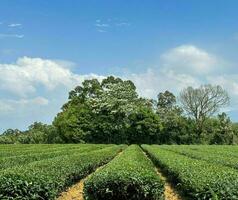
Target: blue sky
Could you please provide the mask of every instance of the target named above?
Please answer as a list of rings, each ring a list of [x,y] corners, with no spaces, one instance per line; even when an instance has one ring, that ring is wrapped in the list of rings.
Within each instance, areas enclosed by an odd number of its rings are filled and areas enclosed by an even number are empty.
[[[195,87],[205,83],[220,84],[228,91],[231,97],[231,105],[226,109],[234,121],[238,121],[237,113],[238,109],[238,70],[236,66],[238,59],[238,28],[237,24],[238,12],[238,0],[212,0],[208,1],[172,0],[165,1],[153,0],[131,1],[87,0],[50,0],[33,1],[29,0],[1,0],[0,5],[0,117],[0,131],[9,127],[24,129],[31,123],[37,120],[50,123],[62,105],[67,100],[67,92],[86,78],[96,77],[101,78],[110,74],[134,80],[140,94],[147,97],[155,98],[158,92],[168,89],[178,94],[181,89],[190,85]]]

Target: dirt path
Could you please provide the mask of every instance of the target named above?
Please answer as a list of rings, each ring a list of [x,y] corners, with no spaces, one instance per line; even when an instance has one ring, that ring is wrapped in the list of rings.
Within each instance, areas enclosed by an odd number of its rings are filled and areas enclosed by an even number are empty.
[[[167,178],[163,175],[159,168],[156,168],[157,173],[164,182],[165,183],[164,186],[164,194],[165,200],[182,200],[182,198],[179,194],[169,182]],[[145,156],[150,160],[150,159],[144,150],[142,149],[144,153]]]
[[[82,179],[82,180],[71,187],[65,192],[61,193],[60,197],[57,198],[57,200],[81,200],[85,199],[83,197],[83,193],[84,181],[85,181],[87,177],[84,179]]]
[[[84,200],[83,194],[84,184],[85,180],[91,176],[94,172],[92,173],[74,185],[68,188],[67,191],[61,193],[61,195],[56,199],[59,200]],[[104,166],[98,167],[95,171],[95,172],[104,167],[106,165],[102,165]],[[120,151],[116,156],[116,157],[120,155],[123,151]]]
[[[71,187],[66,191],[62,193],[61,194],[57,199],[58,200],[84,200],[83,194],[84,182],[86,179],[90,177],[93,173],[81,180],[77,183]],[[158,174],[165,183],[165,190],[164,192],[165,200],[182,200],[181,196],[178,193],[174,188],[168,181],[166,177],[163,175],[159,169],[156,169]],[[97,171],[105,166],[105,165],[102,166],[96,169],[96,171]],[[149,159],[145,152],[144,151],[145,156]],[[121,152],[116,156],[118,156],[123,152]]]
[[[174,188],[172,185],[172,184],[169,183],[167,179],[161,172],[158,168],[157,171],[158,174],[165,183],[164,188],[165,186],[164,197],[165,195],[165,200],[182,200],[182,198],[179,194]]]

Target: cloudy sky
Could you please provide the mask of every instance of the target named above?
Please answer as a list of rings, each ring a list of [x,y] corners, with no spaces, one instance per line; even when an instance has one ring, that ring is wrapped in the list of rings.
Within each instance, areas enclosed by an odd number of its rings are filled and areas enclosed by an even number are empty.
[[[0,0],[0,6],[0,132],[7,128],[18,128],[23,130],[34,121],[41,121],[47,123],[51,123],[54,117],[59,111],[63,103],[67,101],[68,91],[86,79],[94,77],[101,79],[108,75],[114,75],[133,80],[137,87],[139,94],[146,97],[155,98],[158,93],[168,89],[178,95],[181,89],[188,86],[196,86],[207,83],[222,85],[229,93],[231,98],[231,105],[225,109],[234,121],[238,121],[238,33],[237,12],[238,0],[212,0],[208,1],[202,0],[198,1],[184,0],[144,0],[140,1],[130,0],[117,0],[113,1],[107,0],[50,0],[33,1],[29,0]]]

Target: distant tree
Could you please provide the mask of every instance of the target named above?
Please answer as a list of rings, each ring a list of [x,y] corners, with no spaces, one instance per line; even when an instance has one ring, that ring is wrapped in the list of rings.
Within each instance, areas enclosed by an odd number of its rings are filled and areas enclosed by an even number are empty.
[[[186,129],[184,121],[186,119],[180,114],[182,114],[182,110],[177,104],[175,95],[171,92],[170,91],[167,91],[159,93],[158,97],[157,106],[157,114],[159,115],[163,129],[161,132],[160,138],[160,142],[163,143],[171,144],[176,143],[183,143],[180,139],[180,137],[184,134],[184,130]]]
[[[3,135],[0,135],[0,144],[11,144],[18,143],[17,139],[20,134],[21,136],[22,132],[20,130],[16,129],[8,129],[1,134]]]
[[[202,134],[204,125],[204,123],[208,117],[210,117],[218,111],[221,107],[226,106],[229,102],[229,97],[227,93],[221,86],[203,85],[198,88],[195,88],[189,87],[183,90],[180,94],[180,100],[182,107],[186,112],[187,114],[195,119],[197,130],[198,138]]]
[[[133,144],[131,143],[166,144],[238,144],[238,124],[232,123],[229,117],[224,113],[218,115],[218,117],[212,117],[219,109],[229,103],[229,98],[227,92],[219,86],[205,85],[198,88],[189,87],[181,91],[179,98],[181,105],[177,104],[177,100],[174,94],[169,91],[158,93],[158,100],[153,100],[139,97],[135,86],[132,81],[110,76],[100,81],[96,79],[86,80],[70,92],[68,100],[62,107],[61,112],[57,114],[52,125],[36,122],[30,125],[26,131],[22,131],[11,129],[6,130],[0,137],[0,144],[29,143],[37,144],[42,143],[114,143],[118,144],[122,143]],[[188,115],[183,115],[185,111]]]
[[[181,115],[183,111],[182,108],[181,108],[177,105],[177,101],[175,95],[171,92],[166,90],[163,94],[163,92],[159,93],[157,103],[157,113],[162,117],[166,116],[166,113],[172,113],[176,114]]]
[[[51,125],[45,124],[41,122],[35,122],[31,124],[26,131],[23,131],[17,136],[16,141],[18,143],[31,144],[50,143],[60,142],[56,140],[57,136],[55,127]]]
[[[0,143],[7,144],[11,143],[12,144],[16,143],[29,144],[49,143],[61,143],[63,142],[59,136],[59,135],[56,130],[56,128],[52,125],[44,124],[40,122],[34,122],[34,123],[30,125],[26,131],[21,131],[17,129],[13,130],[14,129],[8,129],[1,135],[0,136]]]
[[[15,136],[20,134],[22,132],[20,130],[16,129],[8,129],[2,133],[2,135],[11,136]]]
[[[238,123],[232,123],[232,127],[234,134],[233,140],[233,144],[238,144]]]
[[[11,137],[4,135],[0,135],[0,144],[14,144],[15,142],[15,140]]]
[[[231,121],[229,117],[223,111],[223,113],[218,115],[218,126],[215,133],[213,138],[211,142],[213,144],[233,144],[233,140],[235,136],[233,130]]]
[[[166,110],[172,110],[174,107],[176,103],[176,99],[175,95],[167,90],[164,93],[162,92],[158,94],[158,98],[157,107],[159,111],[161,109]]]

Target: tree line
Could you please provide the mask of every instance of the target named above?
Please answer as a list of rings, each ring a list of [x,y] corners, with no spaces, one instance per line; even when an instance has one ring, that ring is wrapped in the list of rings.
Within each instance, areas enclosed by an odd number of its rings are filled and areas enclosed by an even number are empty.
[[[166,91],[159,93],[156,100],[140,97],[133,82],[129,80],[123,80],[116,77],[110,76],[100,81],[96,79],[86,80],[81,85],[70,91],[68,101],[62,107],[61,112],[58,113],[51,125],[36,122],[29,126],[28,130],[24,131],[9,129],[4,132],[0,138],[0,143],[100,143],[133,144],[133,143],[142,144],[234,144],[238,143],[238,124],[232,122],[225,112],[214,115],[223,107],[229,105],[229,97],[227,93],[221,86],[203,85],[198,88],[188,87],[182,90],[177,98],[172,92]]]

